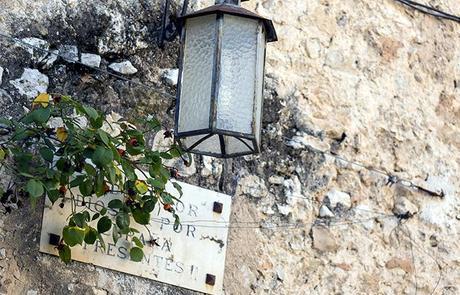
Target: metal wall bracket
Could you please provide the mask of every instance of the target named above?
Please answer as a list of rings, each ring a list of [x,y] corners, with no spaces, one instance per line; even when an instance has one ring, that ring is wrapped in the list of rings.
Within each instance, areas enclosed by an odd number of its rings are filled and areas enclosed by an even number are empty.
[[[169,42],[174,41],[179,34],[181,29],[179,24],[177,20],[178,16],[182,16],[186,14],[189,3],[189,0],[184,0],[180,13],[180,15],[171,15],[170,10],[170,0],[165,0],[164,2],[162,20],[161,28],[161,32],[159,38],[159,47],[164,48],[165,41]]]

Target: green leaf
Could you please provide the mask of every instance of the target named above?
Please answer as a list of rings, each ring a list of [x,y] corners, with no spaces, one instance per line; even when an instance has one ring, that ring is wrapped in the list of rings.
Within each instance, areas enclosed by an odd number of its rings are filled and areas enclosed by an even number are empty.
[[[166,184],[166,183],[168,180],[170,176],[170,171],[164,167],[162,167],[164,166],[160,167],[160,176],[162,181]]]
[[[160,155],[163,159],[171,159],[174,157],[169,154],[170,153],[165,152],[161,152]]]
[[[51,112],[51,108],[47,107],[48,108],[40,108],[34,111],[34,119],[33,119],[36,123],[40,124],[44,124],[45,123],[49,120]]]
[[[182,154],[182,152],[180,148],[176,145],[175,145],[171,147],[170,153],[172,157],[176,158],[181,156]]]
[[[86,229],[85,237],[84,239],[85,243],[90,244],[94,244],[97,238],[98,233],[97,230],[91,227],[88,227],[87,231]]]
[[[53,155],[54,155],[53,151],[49,148],[45,147],[43,147],[39,149],[40,154],[43,158],[45,160],[49,162],[52,162],[53,160]]]
[[[160,128],[158,127],[161,127],[161,123],[157,119],[152,117],[153,118],[148,119],[145,121],[146,127],[147,127],[152,130],[156,130]]]
[[[105,170],[108,171],[108,180],[111,182],[109,183],[115,184],[117,180],[116,177],[116,169],[112,166],[110,166]]]
[[[85,163],[84,168],[85,172],[90,175],[95,176],[97,172],[96,171],[96,170],[92,165]]]
[[[95,180],[95,185],[96,195],[99,197],[105,194],[104,179],[104,177],[101,172],[100,174],[98,174]]]
[[[118,240],[121,236],[121,234],[120,234],[117,226],[115,225],[113,225],[112,236],[114,243],[117,244]]]
[[[84,113],[92,120],[97,120],[99,116],[99,113],[93,108],[89,106],[82,106]]]
[[[161,181],[157,179],[156,179],[151,178],[147,179],[147,182],[154,187],[159,189],[163,189],[165,188],[165,184]]]
[[[168,204],[172,204],[174,203],[173,200],[173,196],[168,193],[165,192],[161,194],[162,199],[164,203]]]
[[[83,183],[86,178],[86,176],[84,175],[78,175],[77,177],[70,182],[70,186],[71,188],[79,186]]]
[[[0,150],[0,161],[4,160],[6,156],[6,154],[5,150],[1,149]]]
[[[111,150],[112,149],[105,148],[101,146],[97,146],[92,156],[92,161],[99,167],[103,167],[107,165],[113,161],[113,154]]]
[[[104,118],[103,116],[99,116],[96,120],[90,120],[91,126],[92,127],[96,129],[101,128],[103,125]]]
[[[129,229],[130,221],[129,215],[128,214],[123,212],[119,212],[116,217],[116,223],[118,227],[122,230],[124,230]]]
[[[174,224],[173,229],[176,230],[179,228],[180,224],[180,219],[178,215],[176,214],[174,214],[175,221]]]
[[[66,264],[70,263],[71,261],[71,250],[69,246],[65,245],[62,245],[58,247],[59,255],[60,259]]]
[[[137,247],[142,248],[144,247],[143,243],[140,241],[140,239],[134,236],[133,235],[132,240],[135,244]]]
[[[83,229],[86,224],[86,215],[81,212],[79,213],[77,213],[72,216],[71,221],[73,221],[74,224]]]
[[[105,252],[106,250],[106,245],[103,238],[101,234],[98,234],[98,238],[101,244],[101,245],[104,250]]]
[[[72,247],[78,244],[82,245],[85,235],[85,230],[81,228],[74,226],[65,226],[63,230],[63,238],[65,242],[68,246]]]
[[[99,233],[103,233],[109,231],[112,226],[112,221],[106,216],[100,218],[97,224],[97,230]]]
[[[150,220],[150,214],[140,208],[135,208],[132,212],[133,217],[136,222],[140,224],[145,225],[149,224]]]
[[[92,218],[91,220],[93,221],[99,218],[100,217],[100,213],[95,213]]]
[[[109,139],[109,135],[104,131],[100,129],[98,129],[97,132],[98,135],[101,140],[105,145],[109,146],[110,142]]]
[[[137,178],[136,174],[133,167],[127,161],[123,160],[122,159],[121,165],[122,163],[122,168],[126,176],[129,180],[135,181]]]
[[[156,204],[156,197],[155,199],[151,200],[153,199],[148,200],[145,202],[143,207],[144,211],[148,212],[152,212],[153,211]]]
[[[172,182],[172,183],[174,187],[179,193],[182,198],[183,193],[182,188],[177,182]]]
[[[44,193],[44,189],[43,184],[39,181],[32,179],[28,181],[26,186],[26,190],[30,195],[33,198],[37,198],[43,195]]]
[[[130,257],[132,261],[138,262],[142,261],[144,254],[141,248],[137,247],[132,247],[130,251]]]
[[[0,118],[0,124],[2,124],[8,126],[13,126],[13,124],[12,120],[7,119],[3,118]]]
[[[91,196],[93,192],[93,182],[91,178],[88,178],[88,179],[79,185],[79,189],[81,194],[84,196]]]
[[[34,122],[38,124],[42,124],[46,123],[49,119],[51,114],[51,109],[52,108],[49,107],[45,108],[39,108],[32,111],[25,116],[21,121],[26,124],[30,124],[30,123]]]
[[[57,190],[49,190],[47,193],[48,198],[52,203],[53,204],[59,199],[60,195],[59,191]]]
[[[123,203],[122,201],[118,199],[113,199],[115,200],[111,200],[108,204],[108,207],[114,209],[119,209],[123,207]]]

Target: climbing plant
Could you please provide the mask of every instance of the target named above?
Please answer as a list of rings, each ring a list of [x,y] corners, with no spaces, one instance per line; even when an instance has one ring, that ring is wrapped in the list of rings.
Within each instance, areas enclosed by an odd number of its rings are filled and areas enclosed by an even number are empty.
[[[177,170],[164,164],[164,160],[181,157],[187,165],[188,161],[177,144],[172,144],[167,151],[151,150],[146,144],[146,137],[149,133],[161,130],[160,121],[151,117],[132,123],[122,120],[110,120],[103,114],[92,107],[82,104],[70,96],[42,93],[33,100],[31,110],[18,120],[10,119],[0,119],[0,172],[12,177],[10,182],[0,187],[0,201],[6,213],[21,205],[22,200],[29,200],[34,208],[39,198],[45,197],[54,205],[62,207],[71,206],[71,213],[56,247],[62,260],[66,263],[71,262],[71,248],[77,245],[93,244],[98,240],[104,248],[105,244],[102,234],[111,231],[114,244],[122,236],[131,243],[130,258],[134,261],[141,261],[143,257],[143,245],[138,236],[139,232],[133,226],[132,222],[142,225],[149,225],[151,212],[157,207],[171,213],[175,220],[175,227],[179,225],[179,218],[175,211],[175,203],[181,201],[165,190],[165,184],[177,175]],[[83,205],[93,198],[103,196],[109,193],[119,193],[123,198],[115,198],[105,206],[98,206],[98,210],[91,209],[87,206],[77,206],[77,196]],[[181,188],[176,182],[172,183],[181,196]],[[171,133],[166,131],[164,137],[172,137]],[[108,210],[115,216],[109,217]]]

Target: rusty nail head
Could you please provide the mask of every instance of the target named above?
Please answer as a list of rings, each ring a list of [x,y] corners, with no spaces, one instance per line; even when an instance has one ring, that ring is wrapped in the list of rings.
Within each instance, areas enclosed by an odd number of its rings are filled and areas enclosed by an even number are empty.
[[[206,274],[206,284],[213,286],[215,285],[215,281],[216,277],[214,275],[210,274]]]
[[[58,246],[60,241],[60,236],[52,233],[50,233],[49,236],[49,244],[51,245]]]
[[[213,212],[221,214],[219,213],[222,213],[223,209],[223,204],[219,202],[214,202],[213,208]]]

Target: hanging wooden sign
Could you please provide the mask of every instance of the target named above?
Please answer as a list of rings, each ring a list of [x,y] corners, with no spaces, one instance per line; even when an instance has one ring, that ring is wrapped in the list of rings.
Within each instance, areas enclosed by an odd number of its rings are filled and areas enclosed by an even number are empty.
[[[142,262],[135,262],[130,260],[129,253],[130,243],[123,239],[119,239],[114,245],[111,232],[104,233],[105,249],[98,240],[92,245],[76,246],[72,248],[72,259],[146,278],[210,294],[222,294],[229,219],[231,206],[231,196],[219,193],[188,184],[179,182],[183,189],[182,203],[177,204],[176,211],[181,219],[181,225],[174,230],[174,220],[171,215],[163,210],[153,210],[150,225],[145,227],[132,222],[140,233],[140,239],[143,244],[144,256]],[[54,245],[50,244],[50,237],[56,239],[56,235],[61,235],[63,227],[68,223],[67,217],[71,214],[70,204],[61,208],[56,203],[53,207],[47,199],[44,211],[40,245],[40,251],[48,254],[59,255]],[[81,197],[76,190],[77,204],[81,209],[85,207],[96,212],[113,199],[122,197],[121,194],[108,194],[100,198],[94,197],[89,203],[87,197],[84,204]],[[166,188],[171,194],[176,195],[177,191],[170,185]],[[110,210],[106,214],[114,215]]]

